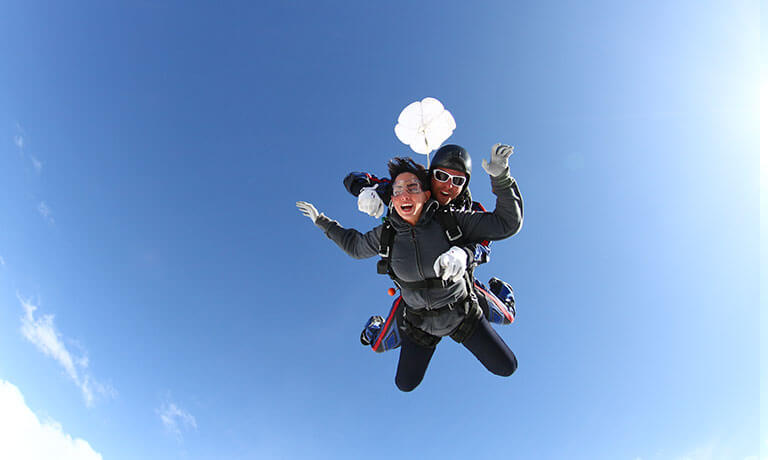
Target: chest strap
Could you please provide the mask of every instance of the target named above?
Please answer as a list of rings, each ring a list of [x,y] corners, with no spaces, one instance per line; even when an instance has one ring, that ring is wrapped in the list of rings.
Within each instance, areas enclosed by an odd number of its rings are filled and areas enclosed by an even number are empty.
[[[421,318],[428,317],[433,317],[438,316],[450,310],[458,310],[463,312],[465,308],[465,302],[459,302],[450,304],[434,309],[414,309],[406,305],[406,314]]]
[[[424,280],[416,281],[412,282],[404,281],[400,279],[393,276],[393,280],[400,288],[415,289],[441,288],[446,287],[451,283],[441,278],[428,278]]]

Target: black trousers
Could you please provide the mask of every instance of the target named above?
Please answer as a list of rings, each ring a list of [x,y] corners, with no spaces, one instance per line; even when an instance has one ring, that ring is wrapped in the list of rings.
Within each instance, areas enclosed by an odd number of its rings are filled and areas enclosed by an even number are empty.
[[[482,316],[473,335],[462,343],[489,371],[496,375],[505,376],[511,375],[517,369],[517,361],[514,354],[491,326],[486,319]],[[436,347],[430,348],[424,347],[415,343],[405,334],[401,334],[401,347],[395,383],[400,390],[406,392],[411,391],[420,385]]]

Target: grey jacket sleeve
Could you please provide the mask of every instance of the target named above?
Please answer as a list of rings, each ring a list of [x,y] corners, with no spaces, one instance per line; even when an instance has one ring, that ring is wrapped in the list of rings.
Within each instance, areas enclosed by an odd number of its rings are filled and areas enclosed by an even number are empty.
[[[472,242],[480,242],[484,240],[500,240],[513,235],[519,231],[522,226],[523,218],[523,205],[521,195],[516,182],[509,174],[508,168],[499,177],[491,177],[492,191],[497,197],[495,210],[491,212],[456,212],[457,220],[465,236],[465,241]]]
[[[364,234],[354,229],[347,229],[341,226],[338,222],[320,214],[316,220],[315,225],[322,229],[327,237],[333,241],[344,251],[350,256],[357,259],[369,258],[378,255],[380,238],[383,225],[378,226]]]

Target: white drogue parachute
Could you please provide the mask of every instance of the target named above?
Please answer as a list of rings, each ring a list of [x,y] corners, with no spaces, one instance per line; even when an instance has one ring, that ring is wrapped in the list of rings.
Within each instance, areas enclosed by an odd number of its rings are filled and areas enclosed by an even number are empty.
[[[398,118],[398,122],[395,128],[395,133],[399,140],[410,147],[414,152],[427,155],[427,166],[429,166],[429,153],[437,148],[451,136],[456,126],[454,118],[449,111],[445,109],[442,103],[435,98],[427,97],[420,101],[413,102],[404,108]]]

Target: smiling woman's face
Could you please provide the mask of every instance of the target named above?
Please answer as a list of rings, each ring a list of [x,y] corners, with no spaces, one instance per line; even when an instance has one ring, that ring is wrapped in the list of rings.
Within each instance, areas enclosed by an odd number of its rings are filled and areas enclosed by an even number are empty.
[[[423,210],[424,205],[430,196],[430,192],[422,190],[421,183],[415,174],[409,172],[405,172],[398,175],[394,180],[392,184],[392,203],[396,211],[401,218],[412,225],[416,224]]]

